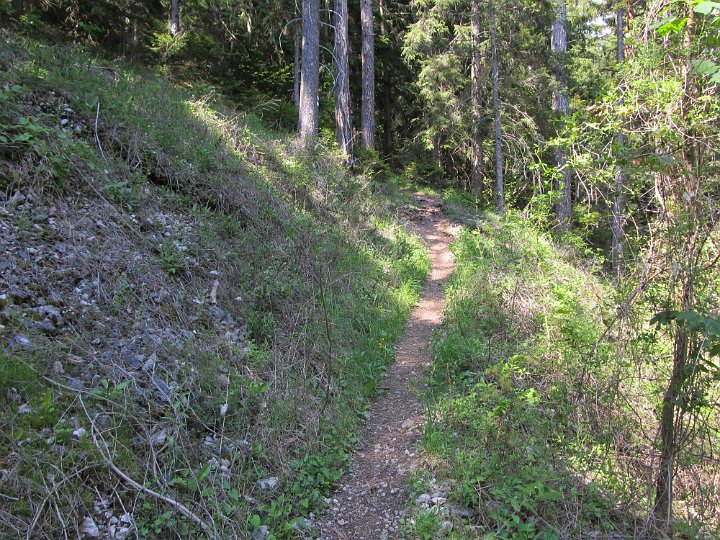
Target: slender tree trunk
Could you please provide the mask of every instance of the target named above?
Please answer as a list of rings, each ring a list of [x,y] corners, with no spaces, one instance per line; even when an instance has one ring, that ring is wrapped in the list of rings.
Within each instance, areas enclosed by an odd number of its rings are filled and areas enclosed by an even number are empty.
[[[300,54],[301,52],[301,38],[302,40],[301,30],[302,26],[300,22],[296,21],[294,24],[294,70],[293,93],[293,102],[295,106],[299,108],[300,104],[300,92],[301,70]]]
[[[653,533],[659,532],[668,537],[673,536],[673,481],[676,456],[680,448],[676,431],[676,412],[687,373],[686,367],[689,359],[690,341],[687,328],[678,321],[674,342],[672,375],[662,403],[660,431],[660,462],[655,484],[656,492],[652,513]],[[681,313],[695,310],[694,295],[694,278],[699,273],[696,264],[704,242],[699,239],[701,232],[699,216],[693,198],[686,199],[687,193],[698,193],[699,178],[694,170],[698,163],[697,145],[691,127],[690,132],[685,134],[682,154],[685,168],[684,185],[674,178],[668,190],[673,193],[680,218],[685,221],[681,226],[670,224],[679,228],[683,251],[672,262],[671,267],[679,268],[680,296],[677,306]],[[692,68],[692,37],[695,30],[695,13],[692,5],[686,5],[687,22],[684,29],[684,44],[685,55],[683,62],[684,91],[681,100],[685,102],[695,99],[697,90],[691,76]]]
[[[493,101],[494,123],[496,179],[495,199],[497,212],[501,215],[505,213],[504,202],[504,169],[502,145],[501,112],[501,105],[499,95],[499,75],[496,32],[495,0],[490,0],[490,36],[491,40]]]
[[[393,149],[392,127],[393,121],[392,98],[392,90],[390,74],[386,72],[384,75],[382,96],[383,120],[383,157],[388,158],[392,155]]]
[[[433,136],[431,152],[431,156],[433,161],[439,169],[442,169],[441,155],[440,146],[440,139],[438,135]]]
[[[361,0],[361,35],[362,47],[361,51],[362,71],[362,92],[361,115],[361,143],[363,148],[370,149],[374,148],[375,112],[374,35],[372,5],[372,0]]]
[[[555,86],[553,90],[553,111],[562,123],[569,112],[569,105],[567,91],[568,81],[565,58],[567,51],[567,36],[566,32],[567,14],[565,0],[558,1],[555,18],[552,23],[551,46],[555,65],[553,71]],[[554,149],[555,165],[560,171],[560,178],[555,190],[561,192],[561,197],[556,206],[556,212],[558,220],[558,227],[562,232],[571,229],[572,198],[571,172],[566,165],[567,161],[566,151],[563,145],[559,145]],[[565,129],[561,127],[561,132]]]
[[[319,106],[318,102],[319,82],[319,32],[320,28],[319,11],[319,0],[302,0],[302,45],[301,78],[298,132],[299,143],[303,149],[308,149],[314,145],[318,134],[318,118]]]
[[[612,231],[613,235],[611,253],[612,266],[617,276],[622,273],[624,259],[625,237],[625,195],[628,184],[628,177],[623,162],[625,136],[621,128],[616,135],[616,150],[618,162],[615,173],[615,185],[612,212]],[[625,61],[624,41],[624,8],[620,7],[617,12],[616,21],[616,32],[617,60],[619,66]],[[620,105],[624,103],[624,98],[620,99]]]
[[[687,363],[688,351],[688,338],[686,329],[678,325],[674,342],[673,369],[670,382],[663,399],[661,414],[660,437],[661,453],[655,487],[656,491],[652,514],[652,529],[649,536],[653,538],[672,535],[673,508],[673,482],[676,451],[675,418],[676,403],[679,397],[682,381],[682,377]]]
[[[471,191],[476,194],[482,193],[483,188],[483,143],[481,123],[483,114],[481,71],[482,57],[480,51],[481,34],[480,15],[480,0],[472,0],[471,15],[471,29],[472,43],[471,68],[472,120],[472,154]]]
[[[12,0],[12,13],[15,18],[19,19],[24,13],[24,4],[23,0]]]
[[[347,165],[352,167],[353,157],[352,121],[351,112],[348,52],[349,48],[348,29],[348,11],[347,0],[335,0],[334,18],[335,38],[335,49],[334,53],[335,75],[336,121],[336,137],[339,149],[345,157]]]
[[[171,0],[170,5],[170,32],[173,37],[179,34],[181,30],[180,7],[180,0]]]
[[[651,516],[651,530],[646,533],[649,538],[659,538],[672,537],[673,527],[673,481],[676,456],[679,450],[676,429],[677,402],[681,399],[682,388],[687,372],[686,368],[689,358],[690,342],[687,327],[678,321],[675,326],[672,373],[662,403],[660,423],[660,457],[655,484],[655,499]],[[679,275],[680,298],[677,303],[678,311],[693,311],[694,282],[695,268],[684,268]],[[696,260],[699,242],[697,229],[690,238],[681,238],[684,244],[681,255],[675,258],[672,264],[680,267],[690,261]]]
[[[384,158],[389,158],[392,153],[392,123],[393,119],[392,104],[392,75],[386,62],[383,71],[382,105],[383,115],[383,134],[382,149]],[[380,16],[380,31],[382,36],[387,38],[390,34],[387,22],[387,11],[384,0],[379,0]]]

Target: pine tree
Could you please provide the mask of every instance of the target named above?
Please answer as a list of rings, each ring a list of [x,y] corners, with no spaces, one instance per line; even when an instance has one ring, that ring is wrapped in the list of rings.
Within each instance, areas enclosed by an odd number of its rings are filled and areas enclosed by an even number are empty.
[[[335,0],[334,19],[335,41],[334,58],[335,80],[336,116],[336,136],[338,147],[348,165],[352,165],[353,159],[353,142],[352,125],[348,52],[349,47],[348,30],[348,11],[347,0]]]
[[[362,89],[361,112],[361,144],[364,149],[374,149],[375,113],[375,92],[374,27],[372,0],[361,0],[361,29]]]
[[[319,53],[320,21],[319,0],[303,0],[302,7],[302,45],[301,78],[298,135],[301,148],[308,149],[314,145],[317,138],[319,126],[319,95],[319,65],[320,57]]]
[[[567,43],[567,13],[565,0],[559,0],[556,7],[555,17],[552,24],[551,43],[551,49],[554,59],[553,75],[555,83],[552,99],[552,108],[561,125],[560,132],[565,131],[562,126],[569,111],[568,88],[568,77],[566,65]],[[554,152],[555,165],[558,170],[559,179],[556,183],[555,190],[560,192],[560,200],[555,204],[559,230],[566,231],[571,228],[572,206],[572,189],[571,172],[567,164],[567,155],[563,143],[556,145]]]

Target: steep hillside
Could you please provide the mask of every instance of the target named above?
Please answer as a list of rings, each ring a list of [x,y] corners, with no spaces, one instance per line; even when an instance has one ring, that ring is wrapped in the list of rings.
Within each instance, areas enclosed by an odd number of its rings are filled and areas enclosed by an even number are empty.
[[[253,115],[231,110],[204,87],[180,89],[161,77],[97,58],[89,51],[52,47],[4,32],[0,36],[0,362],[0,402],[5,412],[0,420],[0,526],[6,538],[122,538],[221,537],[225,538],[305,536],[312,514],[344,467],[369,399],[394,350],[394,344],[429,266],[421,243],[404,232],[366,177],[346,174],[331,154],[297,157],[290,141],[264,129]]]

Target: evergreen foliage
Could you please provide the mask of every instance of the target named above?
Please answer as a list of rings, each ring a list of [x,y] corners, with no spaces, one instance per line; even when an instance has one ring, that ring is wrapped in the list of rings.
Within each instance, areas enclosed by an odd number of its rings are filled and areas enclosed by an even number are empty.
[[[241,525],[243,533],[268,523],[276,535],[292,536],[296,509],[307,515],[329,489],[351,445],[340,432],[359,423],[349,409],[364,407],[375,387],[427,265],[421,250],[371,198],[399,197],[398,186],[444,190],[445,209],[468,226],[454,247],[460,265],[450,288],[446,322],[436,341],[425,448],[452,484],[454,502],[473,507],[475,516],[452,532],[455,537],[570,538],[619,534],[650,537],[717,535],[720,525],[716,467],[720,453],[720,372],[718,357],[720,294],[719,2],[704,0],[491,1],[483,0],[350,0],[336,13],[329,2],[319,3],[319,59],[312,55],[312,72],[321,76],[304,101],[313,107],[311,152],[296,157],[290,135],[297,128],[302,50],[300,3],[235,0],[53,0],[0,0],[0,187],[11,197],[16,189],[34,188],[50,197],[95,196],[123,215],[141,212],[150,190],[212,238],[198,253],[239,276],[262,263],[271,268],[238,293],[253,299],[243,316],[254,344],[252,367],[267,375],[273,354],[312,358],[310,375],[291,362],[275,418],[259,418],[263,376],[248,382],[246,421],[269,439],[289,437],[291,392],[303,388],[317,401],[337,397],[338,430],[314,426],[327,437],[318,444],[304,430],[292,447],[296,460],[252,450],[245,480],[280,465],[284,499],[271,502]],[[27,368],[43,362],[35,354],[0,355],[0,389],[21,391],[36,412],[23,419],[14,409],[4,426],[17,422],[22,432],[60,427],[67,394],[33,378]],[[177,234],[148,246],[149,267],[161,282],[192,278],[193,268]],[[197,494],[197,476],[207,477],[196,455],[179,453],[172,464],[162,463],[190,506]],[[311,295],[303,346],[292,345],[292,313],[276,303]],[[132,302],[135,273],[120,270],[107,306],[117,317]],[[126,382],[107,378],[101,398],[128,407]],[[567,3],[566,48],[552,52],[553,21]],[[192,532],[163,515],[147,522],[148,530]],[[434,516],[423,514],[414,533],[429,538],[441,530]],[[374,69],[362,76],[363,41],[374,38]],[[42,225],[20,214],[12,225],[26,235]],[[335,47],[335,17],[342,17],[348,45]],[[243,504],[225,492],[212,511]],[[33,520],[25,498],[9,513]],[[126,466],[140,473],[129,452],[119,452]],[[258,250],[232,242],[247,233]],[[336,344],[334,368],[326,364],[331,343]],[[171,9],[179,4],[179,25],[171,25]],[[8,448],[23,437],[13,432],[3,442]],[[19,327],[19,317],[6,315],[3,324]],[[35,477],[29,497],[39,494],[41,481]],[[220,404],[209,379],[202,386]],[[103,457],[83,448],[93,465]],[[247,265],[230,261],[241,251]],[[131,440],[117,425],[118,441]],[[485,213],[495,206],[508,217]],[[206,351],[208,366],[221,363]],[[304,377],[319,381],[308,391]]]

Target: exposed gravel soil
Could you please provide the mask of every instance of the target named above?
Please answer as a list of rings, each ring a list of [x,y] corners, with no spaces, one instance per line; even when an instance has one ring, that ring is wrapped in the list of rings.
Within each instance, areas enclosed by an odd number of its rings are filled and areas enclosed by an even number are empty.
[[[455,267],[448,245],[458,230],[444,217],[438,200],[418,195],[416,209],[406,215],[410,227],[421,236],[428,247],[432,263],[430,276],[423,289],[421,299],[413,312],[397,351],[397,357],[381,387],[385,391],[375,402],[370,412],[364,443],[353,458],[351,469],[341,481],[328,510],[320,519],[318,525],[321,539],[379,540],[387,538],[398,529],[400,521],[405,515],[408,498],[404,491],[407,477],[418,465],[416,444],[424,424],[423,411],[418,395],[423,371],[430,363],[430,347],[433,331],[441,322],[444,309],[444,285]]]

